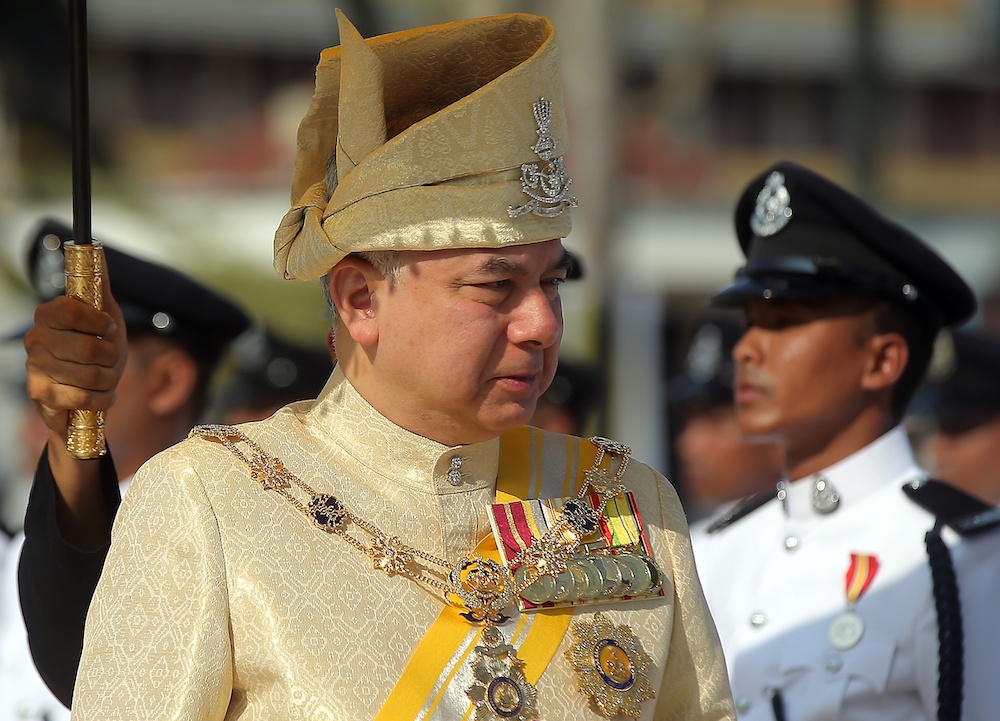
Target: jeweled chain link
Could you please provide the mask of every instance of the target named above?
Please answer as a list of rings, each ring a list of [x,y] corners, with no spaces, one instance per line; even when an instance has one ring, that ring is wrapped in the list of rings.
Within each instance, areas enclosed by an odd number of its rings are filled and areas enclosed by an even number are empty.
[[[404,543],[396,536],[389,536],[363,518],[357,516],[341,505],[342,517],[325,524],[316,519],[316,509],[304,503],[288,490],[294,485],[310,497],[309,504],[317,504],[322,499],[330,499],[339,506],[339,501],[334,497],[319,493],[284,466],[279,459],[268,454],[253,440],[234,427],[222,425],[203,425],[193,429],[190,435],[218,440],[249,468],[252,477],[266,489],[279,493],[314,524],[323,530],[337,535],[359,551],[372,558],[375,568],[391,575],[397,574],[439,590],[446,594],[455,593],[456,587],[442,579],[454,565],[432,554]],[[349,522],[373,538],[370,544],[346,531]],[[417,562],[418,558],[446,571],[440,574],[431,568]],[[248,456],[241,448],[241,444],[247,446],[253,454]],[[392,553],[393,558],[386,561],[387,553]]]
[[[248,467],[251,477],[265,489],[279,493],[314,524],[326,532],[335,534],[373,560],[374,568],[390,575],[400,575],[441,591],[447,604],[456,605],[451,596],[458,596],[462,590],[456,584],[443,580],[455,565],[430,553],[408,545],[396,536],[389,536],[373,524],[349,511],[336,497],[318,492],[286,468],[280,459],[267,453],[253,440],[233,426],[213,424],[194,427],[189,435],[219,441]],[[531,570],[523,583],[514,588],[517,595],[542,575],[556,575],[566,569],[566,563],[579,548],[581,538],[563,513],[557,522],[510,561],[510,567],[527,562]],[[590,491],[600,496],[600,507],[624,489],[621,481],[631,452],[628,447],[602,437],[592,437],[591,442],[599,448],[593,465],[585,474],[584,482],[574,498],[581,501]],[[347,532],[348,522],[371,536],[370,544]],[[605,456],[610,453],[619,462],[613,473],[601,467]],[[290,491],[294,486],[310,497],[307,505]],[[417,558],[445,570],[443,574],[417,562]],[[253,455],[247,456],[240,444],[249,448]]]

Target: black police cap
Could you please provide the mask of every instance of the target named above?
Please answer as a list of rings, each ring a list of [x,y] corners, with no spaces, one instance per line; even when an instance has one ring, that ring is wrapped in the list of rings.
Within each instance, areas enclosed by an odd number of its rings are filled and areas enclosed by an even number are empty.
[[[333,360],[329,349],[322,347],[307,347],[285,341],[263,327],[257,326],[237,339],[232,348],[232,374],[218,391],[218,404],[223,412],[238,408],[257,409],[267,407],[282,406],[294,401],[317,397],[333,371]]]
[[[914,398],[910,411],[914,416],[928,416],[936,420],[938,426],[945,431],[962,432],[1000,415],[1000,336],[980,331],[963,330],[952,333],[942,333],[936,344],[927,379]]]
[[[582,261],[578,255],[567,249],[566,253],[569,259],[569,263],[567,269],[567,280],[576,280],[584,278],[585,273]]]
[[[713,407],[733,404],[733,372],[732,351],[742,334],[742,326],[734,317],[705,318],[697,325],[688,348],[683,371],[672,378],[667,385],[667,399],[669,407],[682,413],[692,407]]]
[[[852,295],[868,295],[882,298],[904,308],[923,321],[938,326],[956,325],[968,319],[978,307],[972,290],[950,265],[914,234],[883,215],[856,196],[814,172],[793,162],[782,161],[767,169],[747,186],[736,206],[735,219],[737,236],[748,263],[738,270],[733,283],[712,296],[713,306],[741,305],[751,298],[800,299]]]
[[[249,318],[232,302],[176,270],[138,258],[102,243],[113,296],[121,308],[128,333],[134,335],[148,333],[172,338],[186,345],[194,354],[202,357],[219,355],[229,343],[250,326]],[[30,280],[40,299],[49,300],[65,292],[65,276],[62,243],[73,238],[73,229],[54,219],[44,219],[33,236],[27,258]]]
[[[605,385],[604,375],[598,366],[586,363],[581,363],[560,359],[552,383],[542,396],[543,400],[554,405],[566,407],[577,418],[582,420],[592,410],[597,408],[603,400]]]

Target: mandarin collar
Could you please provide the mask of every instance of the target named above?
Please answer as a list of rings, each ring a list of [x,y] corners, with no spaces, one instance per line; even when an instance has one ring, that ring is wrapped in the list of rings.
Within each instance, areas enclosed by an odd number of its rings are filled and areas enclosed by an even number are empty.
[[[817,518],[826,515],[833,517],[856,505],[866,497],[894,484],[898,487],[924,474],[917,464],[905,429],[901,426],[896,426],[873,442],[838,462],[816,473],[794,481],[781,483],[784,494],[783,503],[787,517],[795,519]],[[838,510],[828,514],[819,513],[813,506],[813,491],[815,483],[823,479],[836,491],[840,498]]]
[[[304,420],[310,431],[333,443],[348,454],[364,469],[390,483],[395,483],[422,491],[442,495],[478,490],[494,485],[497,476],[499,459],[499,437],[479,443],[450,447],[410,432],[387,419],[366,401],[337,366]]]

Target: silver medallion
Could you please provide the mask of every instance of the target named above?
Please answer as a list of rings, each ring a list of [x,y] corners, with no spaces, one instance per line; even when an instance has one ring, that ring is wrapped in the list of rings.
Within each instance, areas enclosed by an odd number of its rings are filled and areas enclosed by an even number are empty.
[[[844,651],[853,647],[861,640],[864,632],[864,623],[860,616],[853,611],[849,610],[837,616],[830,625],[828,632],[828,638],[832,647],[839,651]]]

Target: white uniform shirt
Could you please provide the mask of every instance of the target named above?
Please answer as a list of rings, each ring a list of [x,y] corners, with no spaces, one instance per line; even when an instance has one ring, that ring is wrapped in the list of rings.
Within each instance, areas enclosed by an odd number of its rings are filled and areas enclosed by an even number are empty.
[[[849,719],[853,721],[931,721],[937,714],[938,649],[936,616],[924,536],[934,523],[933,517],[906,497],[900,487],[926,475],[915,462],[905,431],[899,426],[865,448],[814,476],[787,484],[785,498],[771,501],[716,533],[696,537],[695,553],[701,579],[724,647],[740,721],[774,720],[771,693],[779,690],[788,720]],[[880,564],[874,579],[855,607],[865,626],[863,636],[851,649],[835,650],[827,636],[832,621],[847,608],[845,581],[852,553],[873,554]],[[813,482],[821,476],[840,494],[839,508],[824,515],[813,509]],[[964,717],[970,721],[995,717],[1000,712],[995,702],[978,710],[967,703]],[[986,667],[968,668],[965,674],[986,673]]]
[[[0,721],[55,721],[68,720],[71,714],[47,688],[36,670],[30,655],[25,627],[18,597],[17,568],[24,539],[23,533],[7,541],[0,552]]]
[[[47,687],[37,671],[31,656],[19,596],[17,573],[24,537],[23,532],[16,535],[0,548],[0,721],[69,721],[70,712]],[[124,494],[131,480],[131,476],[119,484],[120,492]]]

